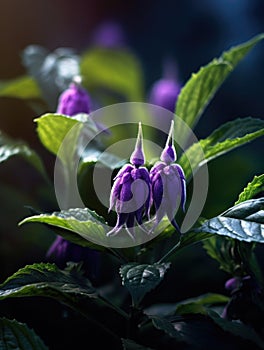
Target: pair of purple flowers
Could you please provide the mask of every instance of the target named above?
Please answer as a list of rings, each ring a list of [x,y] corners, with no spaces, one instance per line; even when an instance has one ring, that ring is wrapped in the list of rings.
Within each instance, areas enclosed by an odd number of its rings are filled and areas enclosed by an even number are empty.
[[[135,233],[134,228],[136,222],[144,229],[143,222],[143,217],[150,218],[150,211],[153,204],[155,215],[155,220],[152,232],[166,214],[173,226],[180,232],[179,228],[174,218],[180,203],[184,212],[186,197],[186,185],[184,172],[180,165],[176,164],[176,151],[173,142],[174,126],[174,122],[172,121],[166,144],[164,149],[161,154],[160,159],[149,171],[144,167],[145,159],[143,148],[143,140],[141,122],[139,125],[139,129],[135,148],[130,158],[130,163],[123,166],[115,177],[110,196],[110,205],[109,212],[114,206],[117,214],[117,221],[115,226],[107,235],[109,236],[117,234],[124,226],[131,237],[134,238]]]

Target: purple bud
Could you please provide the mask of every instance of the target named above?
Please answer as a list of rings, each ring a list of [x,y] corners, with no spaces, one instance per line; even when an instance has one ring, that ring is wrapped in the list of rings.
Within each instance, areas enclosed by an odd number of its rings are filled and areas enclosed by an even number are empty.
[[[67,90],[66,90],[60,95],[57,109],[57,113],[62,114],[69,116],[73,116],[79,113],[84,113],[89,114],[90,112],[90,98],[87,92],[77,83],[72,83]]]
[[[46,255],[48,260],[54,262],[61,268],[65,268],[68,262],[72,261],[73,262],[83,262],[83,266],[87,275],[91,278],[96,277],[98,271],[99,263],[99,253],[96,251],[87,247],[83,247],[74,243],[68,241],[61,236],[57,236],[55,240],[50,247]]]
[[[164,163],[169,164],[176,161],[177,158],[176,151],[173,144],[174,134],[174,122],[172,119],[170,129],[165,147],[160,157],[161,161],[166,162]]]
[[[181,87],[178,82],[174,79],[170,78],[163,78],[154,83],[151,90],[149,100],[150,103],[154,104],[167,109],[173,113],[174,113],[175,109],[176,102],[181,89]]]
[[[241,279],[237,277],[234,277],[226,281],[225,285],[225,289],[231,292],[232,292],[238,289],[239,288],[241,283]]]
[[[145,159],[143,147],[143,136],[141,123],[139,123],[137,139],[136,143],[135,148],[130,158],[130,162],[137,167],[142,165],[145,163]]]
[[[122,28],[119,23],[112,21],[107,21],[102,24],[97,28],[96,29],[93,35],[92,41],[94,45],[96,45],[107,48],[116,48],[121,47],[125,45],[125,37],[124,32]]]

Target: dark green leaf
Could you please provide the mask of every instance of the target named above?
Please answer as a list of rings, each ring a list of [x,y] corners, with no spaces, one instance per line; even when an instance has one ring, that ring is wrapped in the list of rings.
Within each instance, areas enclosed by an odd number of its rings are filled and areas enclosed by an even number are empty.
[[[238,204],[244,201],[251,199],[255,196],[262,192],[263,192],[264,195],[264,174],[258,176],[255,176],[253,179],[247,186],[239,196],[239,197],[235,204]]]
[[[120,267],[120,274],[122,278],[122,284],[127,288],[131,295],[134,302],[138,303],[145,295],[147,293],[153,289],[158,286],[163,279],[166,272],[170,266],[170,263],[154,264],[153,265],[145,264],[129,263]]]
[[[208,310],[208,314],[211,319],[221,328],[225,331],[231,333],[244,339],[249,340],[258,345],[259,347],[263,349],[264,347],[264,342],[256,332],[251,328],[241,323],[229,321],[221,317],[215,312],[212,310]]]
[[[206,307],[211,306],[222,304],[226,304],[230,299],[230,298],[224,295],[213,293],[209,293],[207,294],[201,295],[197,297],[191,298],[175,303],[169,303],[155,304],[143,310],[145,311],[143,312],[150,316],[163,316],[174,315],[192,314],[197,313],[206,314],[207,310]]]
[[[36,82],[30,77],[28,76],[23,76],[21,77],[7,81],[1,81],[0,84],[0,97],[13,97],[23,99],[32,99],[41,98],[41,94]]]
[[[36,168],[38,172],[40,172],[47,180],[47,175],[43,164],[40,158],[35,151],[30,148],[25,142],[17,140],[14,140],[8,137],[2,133],[0,131],[0,163],[5,161],[12,157],[17,156],[21,156],[34,167]]]
[[[190,127],[193,128],[206,107],[219,87],[236,66],[255,45],[263,39],[264,35],[260,34],[247,42],[237,46],[233,47],[228,51],[223,53],[220,58],[214,60],[206,66],[201,68],[197,74],[193,74],[181,91],[177,101],[175,113]],[[177,136],[182,140],[181,145],[188,136],[186,130],[176,123]]]
[[[126,50],[113,50],[101,48],[95,48],[84,53],[81,58],[80,66],[81,74],[84,78],[84,84],[89,91],[93,91],[105,89],[109,91],[125,97],[127,101],[142,101],[143,92],[141,67],[135,56]]]
[[[247,242],[255,242],[264,243],[264,197],[256,200],[249,200],[236,205],[225,212],[223,214],[206,221],[203,225],[193,231],[199,232],[203,232],[226,236],[232,238]]]
[[[48,349],[43,342],[33,330],[29,329],[27,325],[16,321],[17,320],[9,320],[5,318],[0,318],[0,350],[48,350]]]
[[[122,343],[123,347],[124,350],[152,350],[151,348],[147,347],[144,346],[137,343],[130,339],[122,339]]]
[[[77,295],[89,298],[93,298],[97,297],[97,293],[88,279],[83,276],[81,272],[76,269],[69,270],[71,269],[60,270],[55,264],[45,263],[37,263],[23,267],[5,281],[4,283],[0,285],[0,300],[13,297],[21,297],[42,296],[54,298],[62,302],[74,302],[75,297]]]
[[[207,348],[212,349],[221,349],[228,344],[231,348],[234,347],[235,349],[242,348],[242,344],[246,349],[256,345],[263,349],[263,342],[256,332],[249,327],[241,323],[228,321],[222,318],[211,310],[208,310],[206,315],[194,314],[196,315],[158,317],[151,317],[154,327],[164,332],[177,341],[183,342],[195,346],[195,348],[203,349]]]
[[[180,315],[198,313],[206,314],[207,312],[207,307],[220,304],[226,304],[230,299],[229,297],[219,294],[213,293],[209,293],[197,297],[184,300],[176,304],[175,307],[174,313]]]
[[[221,126],[208,137],[189,147],[179,160],[179,164],[184,168],[186,179],[190,179],[191,175],[195,173],[202,165],[222,155],[259,137],[264,135],[264,120],[248,117],[246,118],[238,118]]]

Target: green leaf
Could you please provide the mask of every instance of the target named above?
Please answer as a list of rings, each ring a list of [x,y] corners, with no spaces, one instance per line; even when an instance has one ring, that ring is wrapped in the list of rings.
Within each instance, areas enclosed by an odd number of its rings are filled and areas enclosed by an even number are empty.
[[[106,232],[103,225],[104,221],[102,217],[98,216],[95,212],[92,211],[87,208],[83,209],[79,208],[73,208],[75,209],[64,210],[50,214],[44,214],[36,215],[26,218],[18,224],[21,225],[25,223],[36,222],[47,224],[62,229],[66,230],[65,234],[61,229],[58,233],[67,239],[77,244],[84,246],[90,247],[94,247],[94,242],[103,242],[107,241]],[[96,247],[102,251],[103,247],[96,246]],[[70,231],[68,235],[66,231]],[[74,234],[70,235],[71,231]]]
[[[191,77],[182,89],[177,101],[175,113],[191,128],[193,128],[197,122],[206,107],[219,87],[236,66],[254,46],[264,38],[263,33],[246,42],[246,43],[233,47],[228,51],[223,53],[220,58],[215,59],[206,66],[201,68],[198,73],[192,75]],[[176,125],[176,129],[178,133],[178,137],[182,140],[180,144],[184,142],[188,136],[187,133],[182,124]]]
[[[175,307],[174,313],[180,315],[197,313],[206,314],[207,312],[207,307],[214,305],[223,304],[225,304],[231,299],[225,295],[213,293],[209,293],[197,297],[184,300],[176,304]]]
[[[89,298],[97,298],[97,292],[91,284],[89,280],[83,276],[81,272],[76,269],[69,269],[61,270],[54,264],[46,263],[36,263],[34,264],[25,266],[8,278],[4,283],[0,285],[0,300],[13,297],[20,297],[43,296],[50,297],[65,303],[73,302],[77,295]]]
[[[55,155],[57,155],[62,144],[64,139],[71,130],[77,125],[83,126],[77,119],[63,115],[49,113],[42,116],[34,120],[37,122],[37,132],[40,139],[42,143],[49,151]],[[80,131],[78,126],[70,139],[72,142],[66,150],[70,152],[69,159],[73,156],[72,155],[76,148],[76,144],[78,136]]]
[[[254,200],[248,200],[244,202],[240,203],[229,209],[220,215],[209,220],[205,222],[198,228],[193,231],[199,232],[203,232],[215,234],[232,238],[242,241],[247,242],[255,242],[264,243],[264,198]]]
[[[0,163],[5,161],[15,156],[21,156],[34,167],[35,167],[37,171],[43,175],[46,180],[48,177],[41,159],[34,150],[31,149],[25,142],[17,140],[14,140],[0,132]]]
[[[208,310],[207,314],[217,325],[225,331],[233,334],[247,340],[251,341],[256,344],[261,348],[263,349],[264,347],[264,342],[258,334],[251,328],[247,326],[242,323],[234,322],[227,320],[221,317],[215,312],[212,310]]]
[[[129,263],[120,267],[120,274],[122,278],[122,284],[127,288],[131,295],[133,300],[136,304],[141,301],[141,300],[145,295],[147,293],[153,289],[158,286],[163,279],[166,272],[170,266],[170,263],[155,264],[151,265],[147,264]]]
[[[28,76],[22,76],[20,77],[12,80],[6,81],[0,81],[0,97],[13,97],[23,99],[32,99],[41,98],[41,94],[37,84],[34,79]]]
[[[26,218],[19,223],[20,226],[25,223],[36,222],[47,224],[67,231],[74,234],[76,236],[70,235],[67,238],[66,233],[61,231],[57,233],[74,242],[83,246],[94,247],[98,249],[100,245],[104,247],[125,248],[141,244],[149,240],[149,232],[152,227],[153,223],[150,221],[145,224],[146,231],[139,226],[135,226],[135,238],[133,239],[128,234],[125,228],[120,231],[120,235],[116,235],[108,237],[107,234],[113,227],[108,225],[104,220],[104,218],[98,215],[93,211],[87,208],[72,208],[74,209],[63,210],[59,212],[55,212],[50,214],[43,214],[31,216]],[[161,222],[153,233],[153,238],[157,236],[161,231],[164,228],[168,226],[167,222],[161,221]],[[86,239],[88,243],[84,243]]]
[[[264,135],[264,120],[248,117],[244,118],[238,118],[221,126],[217,129],[208,137],[189,147],[179,160],[179,164],[182,166],[185,172],[186,179],[190,178],[192,174],[196,172],[202,165],[224,154],[233,149]]]
[[[31,329],[29,329],[27,325],[19,322],[15,320],[9,320],[5,318],[0,318],[0,350],[10,350],[14,349],[21,350],[48,350],[48,349],[43,342],[35,332]]]
[[[94,48],[84,53],[81,58],[80,67],[81,74],[84,78],[84,86],[90,91],[101,90],[106,89],[114,93],[125,97],[129,101],[135,102],[136,101],[143,101],[143,88],[141,67],[135,56],[130,52],[126,50],[113,50],[101,48]]]
[[[235,250],[236,246],[235,241],[226,237],[215,235],[209,239],[203,242],[203,246],[209,256],[214,259],[220,264],[220,268],[228,273],[233,276],[239,269],[241,265],[241,260],[238,254],[237,250]]]
[[[262,192],[264,192],[264,174],[261,175],[257,176],[255,176],[252,181],[253,182],[250,182],[239,196],[239,197],[235,204],[238,204],[244,201],[251,199],[257,195]]]
[[[197,314],[193,315],[159,317],[150,317],[155,328],[159,329],[167,334],[178,342],[183,342],[202,349],[208,348],[210,349],[215,348],[219,349],[228,344],[236,349],[241,348],[242,344],[246,348],[251,348],[252,346],[257,344],[262,349],[264,345],[263,341],[253,329],[241,323],[229,321],[222,318],[213,311],[208,309],[206,315],[201,315]]]
[[[187,299],[176,303],[168,303],[156,304],[152,305],[145,309],[144,308],[144,313],[150,316],[162,316],[177,315],[192,314],[197,313],[206,314],[207,310],[206,306],[207,307],[221,304],[225,304],[231,299],[227,296],[220,294],[212,293],[208,293],[192,298]]]
[[[152,350],[151,348],[147,347],[144,346],[137,343],[130,339],[122,339],[122,343],[123,347],[124,350]]]

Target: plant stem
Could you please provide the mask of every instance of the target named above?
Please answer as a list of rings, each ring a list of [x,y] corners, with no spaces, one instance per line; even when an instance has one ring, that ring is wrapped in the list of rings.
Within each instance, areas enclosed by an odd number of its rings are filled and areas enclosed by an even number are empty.
[[[179,240],[178,243],[171,248],[157,263],[159,264],[165,261],[177,250],[181,243],[181,240]]]

